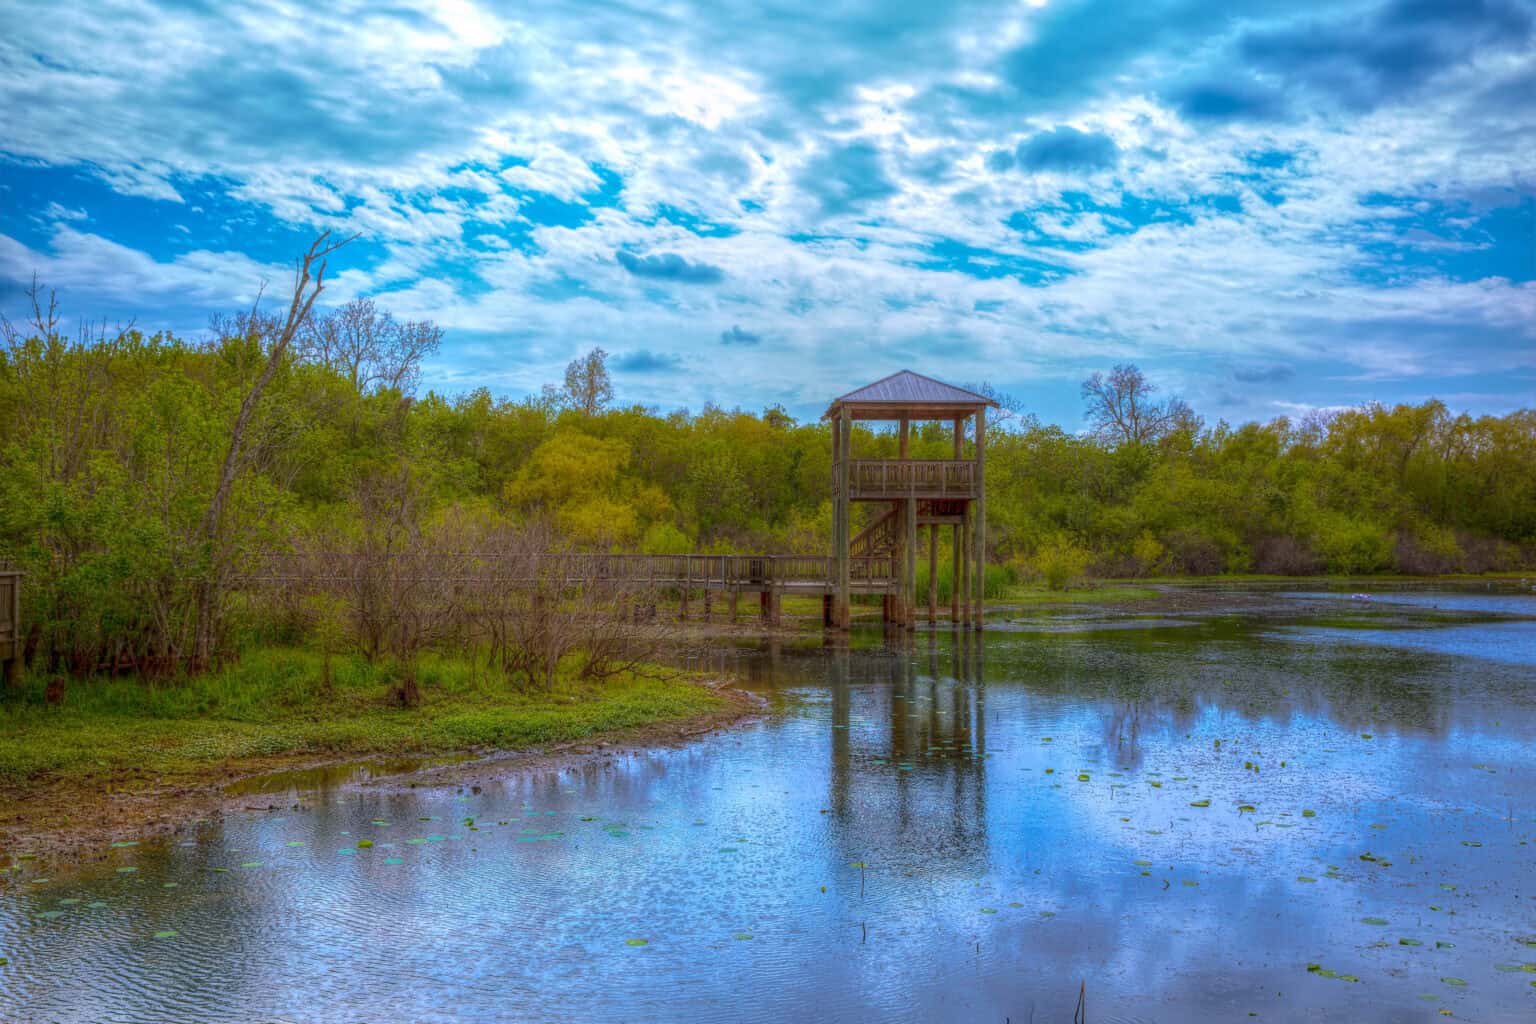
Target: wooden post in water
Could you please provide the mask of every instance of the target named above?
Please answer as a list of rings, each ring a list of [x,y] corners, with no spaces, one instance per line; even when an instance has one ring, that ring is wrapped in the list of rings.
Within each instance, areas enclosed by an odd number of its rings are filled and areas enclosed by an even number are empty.
[[[964,538],[964,508],[966,503],[962,503],[961,522],[953,525],[951,531],[952,549],[950,614],[952,625],[961,622],[962,595],[962,569]],[[965,421],[964,417],[957,417],[953,424],[953,457],[958,462],[963,459],[964,451]]]
[[[917,599],[916,590],[916,569],[917,523],[915,490],[916,486],[915,473],[909,465],[907,493],[903,501],[903,561],[901,590],[902,594],[902,621],[907,629],[915,628]],[[901,416],[900,424],[899,459],[905,463],[910,457],[910,435],[911,421],[909,417]]]
[[[976,411],[976,446],[974,475],[976,496],[975,502],[974,541],[977,580],[973,622],[974,629],[979,630],[983,629],[986,571],[986,549],[985,545],[986,523],[985,484],[984,477],[985,455],[986,412],[984,406]]]
[[[834,430],[836,493],[834,499],[835,518],[836,592],[834,611],[835,625],[840,630],[849,629],[851,621],[850,547],[851,541],[851,446],[852,416],[845,409],[834,420]]]
[[[937,553],[938,537],[938,526],[931,523],[928,527],[928,549],[929,561],[928,565],[927,612],[928,623],[932,624],[936,622],[937,614],[937,583],[938,561]]]
[[[970,593],[970,575],[971,557],[969,547],[969,502],[961,514],[961,522],[957,527],[955,598],[958,605],[959,615],[953,620],[966,629],[969,625]]]

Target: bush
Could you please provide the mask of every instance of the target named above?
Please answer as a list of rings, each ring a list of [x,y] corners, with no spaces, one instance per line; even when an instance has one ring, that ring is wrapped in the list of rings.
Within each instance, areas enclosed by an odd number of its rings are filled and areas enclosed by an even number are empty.
[[[1091,558],[1091,554],[1065,534],[1058,534],[1040,546],[1030,561],[1030,567],[1037,576],[1042,577],[1050,590],[1063,590],[1081,581]]]
[[[1536,549],[1523,551],[1514,544],[1501,539],[1481,535],[1463,534],[1459,536],[1459,547],[1463,552],[1463,571],[1478,573],[1504,571],[1515,571],[1536,566]]]
[[[1136,563],[1140,575],[1156,575],[1161,568],[1166,551],[1165,546],[1149,531],[1143,531],[1133,545],[1132,556]]]
[[[1422,524],[1412,531],[1401,531],[1396,535],[1394,559],[1397,571],[1407,574],[1422,575],[1437,575],[1460,571],[1464,560],[1462,551],[1452,531],[1429,524]]]
[[[1274,536],[1261,539],[1254,544],[1254,568],[1257,573],[1294,576],[1316,575],[1323,571],[1324,563],[1320,556],[1303,540],[1289,536]]]
[[[1392,539],[1384,528],[1375,524],[1353,520],[1343,516],[1335,516],[1324,522],[1314,540],[1329,573],[1348,575],[1375,572],[1388,566],[1392,563],[1393,547]]]
[[[1177,573],[1192,576],[1204,576],[1220,574],[1226,567],[1222,549],[1216,540],[1198,530],[1182,529],[1171,532],[1166,538],[1167,561],[1170,568]]]

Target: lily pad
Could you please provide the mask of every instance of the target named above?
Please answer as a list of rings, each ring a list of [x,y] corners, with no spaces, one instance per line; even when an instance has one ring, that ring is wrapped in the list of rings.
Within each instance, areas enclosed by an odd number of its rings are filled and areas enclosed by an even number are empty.
[[[648,940],[643,938],[631,938],[626,940],[626,945],[631,946],[643,946],[648,945]]]
[[[1199,800],[1190,802],[1189,806],[1196,808],[1208,808],[1210,805],[1210,800],[1208,799]]]
[[[1377,917],[1365,917],[1360,919],[1362,923],[1363,923],[1375,926],[1384,926],[1390,923],[1385,919]]]
[[[179,933],[175,930],[166,929],[168,930],[157,931],[153,937],[156,939],[165,939],[177,937]]]
[[[754,938],[753,934],[749,933],[739,933],[734,936],[734,940],[743,941],[750,940]]]
[[[1440,978],[1441,982],[1449,986],[1456,987],[1467,987],[1467,982],[1459,978],[1447,976]]]

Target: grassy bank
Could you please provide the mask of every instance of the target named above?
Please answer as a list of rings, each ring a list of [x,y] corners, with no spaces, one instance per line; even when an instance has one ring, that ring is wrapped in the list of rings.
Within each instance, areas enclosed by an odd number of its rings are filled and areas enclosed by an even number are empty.
[[[501,678],[457,660],[425,657],[419,671],[424,697],[421,706],[405,710],[387,701],[388,673],[359,660],[334,659],[330,684],[325,686],[319,654],[294,649],[259,649],[220,672],[199,678],[154,684],[122,679],[71,681],[61,705],[46,704],[42,679],[27,680],[23,691],[0,702],[0,785],[13,790],[60,781],[95,782],[117,789],[148,779],[171,784],[240,762],[281,757],[447,752],[477,748],[511,749],[576,739],[601,732],[690,718],[721,711],[728,701],[689,676],[623,676],[596,684],[563,678],[553,692],[520,693]]]

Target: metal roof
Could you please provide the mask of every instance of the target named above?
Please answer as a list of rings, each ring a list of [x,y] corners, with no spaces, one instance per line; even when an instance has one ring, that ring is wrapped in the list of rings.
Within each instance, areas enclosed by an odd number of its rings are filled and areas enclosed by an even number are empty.
[[[947,384],[932,378],[907,370],[903,370],[834,399],[832,403],[833,408],[841,404],[918,405],[961,405],[969,407],[984,405],[996,407],[997,403],[983,395]]]

